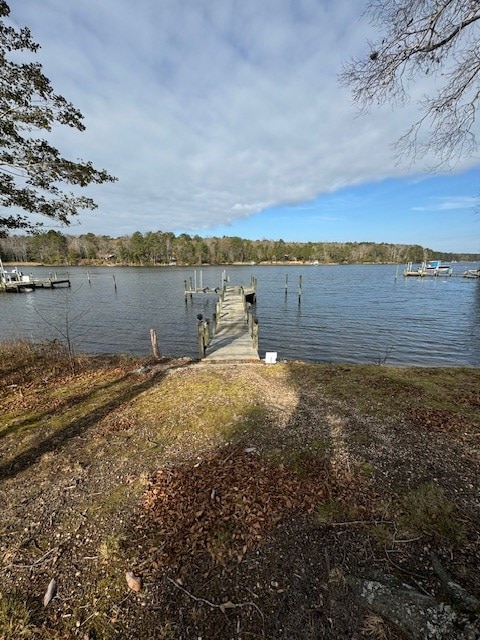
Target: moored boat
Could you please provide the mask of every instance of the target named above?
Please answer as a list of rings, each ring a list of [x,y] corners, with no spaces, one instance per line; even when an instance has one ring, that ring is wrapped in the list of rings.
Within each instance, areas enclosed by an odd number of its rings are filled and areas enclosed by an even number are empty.
[[[10,271],[7,271],[4,267],[2,262],[0,259],[0,290],[5,291],[14,291],[18,292],[22,291],[33,291],[34,287],[34,284],[29,275],[25,275],[16,267]]]
[[[439,260],[432,260],[427,262],[425,260],[417,269],[413,269],[412,263],[408,263],[408,264],[404,271],[404,276],[417,276],[421,277],[426,276],[452,276],[452,267],[448,264],[444,264]]]
[[[466,270],[463,274],[463,277],[470,278],[480,278],[480,268],[476,269],[470,269]]]

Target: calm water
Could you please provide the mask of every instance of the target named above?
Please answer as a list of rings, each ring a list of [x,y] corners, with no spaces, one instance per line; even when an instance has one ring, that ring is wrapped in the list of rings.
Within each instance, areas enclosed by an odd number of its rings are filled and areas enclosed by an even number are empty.
[[[257,310],[260,331],[259,348],[261,357],[267,351],[277,351],[280,359],[301,359],[309,361],[401,364],[406,365],[457,365],[480,366],[480,281],[461,278],[403,278],[401,267],[397,279],[395,265],[347,265],[343,266],[268,266],[231,267],[226,271],[232,283],[248,283],[252,275],[258,277]],[[186,305],[184,299],[184,282],[194,275],[193,268],[96,268],[74,267],[69,269],[72,289],[38,290],[32,293],[0,295],[0,337],[59,338],[69,330],[76,349],[90,353],[121,352],[148,356],[150,349],[149,329],[156,328],[160,350],[164,355],[197,357],[196,334],[196,314],[212,317],[216,296],[197,296]],[[198,285],[201,271],[203,286],[220,286],[223,268],[207,267],[196,271]],[[36,276],[48,275],[48,267],[28,270]],[[457,264],[455,272],[460,274],[468,267],[477,265]],[[299,275],[302,275],[302,298],[298,304]],[[288,273],[288,296],[284,291]]]

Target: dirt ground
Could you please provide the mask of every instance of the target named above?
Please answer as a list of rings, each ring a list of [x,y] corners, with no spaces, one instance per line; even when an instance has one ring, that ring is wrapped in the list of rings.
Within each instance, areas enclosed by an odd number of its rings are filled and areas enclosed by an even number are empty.
[[[84,358],[75,363],[37,349],[36,353],[2,357],[0,408],[0,556],[2,564],[0,590],[0,638],[163,639],[241,640],[374,639],[398,640],[407,637],[391,620],[368,607],[351,586],[350,577],[393,576],[419,592],[445,602],[451,601],[431,563],[434,553],[453,580],[474,597],[480,598],[479,558],[480,554],[480,371],[471,369],[402,369],[384,366],[306,365],[302,363],[206,365],[184,360],[145,362],[123,358]],[[43,606],[50,581],[53,598]]]

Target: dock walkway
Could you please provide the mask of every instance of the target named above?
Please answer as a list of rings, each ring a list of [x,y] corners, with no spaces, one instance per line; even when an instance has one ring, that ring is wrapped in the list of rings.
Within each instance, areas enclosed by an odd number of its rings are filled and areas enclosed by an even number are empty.
[[[209,361],[256,361],[260,360],[258,352],[258,326],[252,315],[247,308],[247,300],[255,300],[255,287],[234,286],[226,285],[224,288],[217,304],[217,309],[214,334],[206,348],[204,360]]]
[[[38,288],[47,288],[52,289],[58,286],[65,285],[69,288],[71,285],[69,277],[60,279],[59,278],[47,278],[22,279],[14,280],[0,279],[0,291],[7,292],[12,292],[19,293],[23,291],[32,291]]]

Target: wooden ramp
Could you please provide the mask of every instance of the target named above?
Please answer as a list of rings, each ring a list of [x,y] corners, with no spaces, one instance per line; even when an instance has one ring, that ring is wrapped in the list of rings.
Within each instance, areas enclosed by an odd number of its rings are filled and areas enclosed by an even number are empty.
[[[214,334],[206,348],[204,360],[209,361],[256,361],[260,360],[258,352],[258,326],[246,309],[246,298],[254,295],[254,291],[240,286],[225,286],[217,306],[216,324]]]

